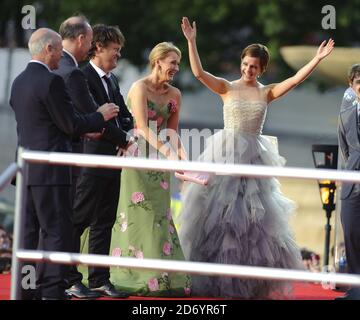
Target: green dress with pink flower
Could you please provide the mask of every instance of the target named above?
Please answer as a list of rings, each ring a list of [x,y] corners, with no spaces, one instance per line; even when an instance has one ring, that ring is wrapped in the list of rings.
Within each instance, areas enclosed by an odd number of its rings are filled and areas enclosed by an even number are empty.
[[[147,258],[152,259],[179,260],[185,260],[179,241],[178,235],[173,221],[170,207],[171,203],[170,196],[170,173],[164,172],[127,169],[122,171],[120,197],[116,221],[113,228],[110,252],[111,256],[133,257],[139,259]],[[111,275],[111,281],[118,289],[126,291],[132,295],[151,296],[185,296],[190,294],[191,288],[190,276],[182,273],[170,273],[155,271],[146,271],[128,268],[112,267],[110,271]],[[148,109],[149,127],[160,133],[166,126],[167,121],[176,106],[172,100],[166,105],[158,105],[148,100]],[[156,150],[152,149],[140,136],[138,141],[140,152],[139,157],[156,158]],[[131,110],[131,104],[129,100],[127,104]]]

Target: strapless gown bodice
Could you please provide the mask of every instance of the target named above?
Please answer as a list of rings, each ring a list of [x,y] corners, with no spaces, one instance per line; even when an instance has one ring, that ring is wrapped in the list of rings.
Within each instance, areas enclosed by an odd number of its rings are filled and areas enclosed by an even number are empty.
[[[265,120],[267,108],[267,103],[262,101],[248,101],[235,99],[231,99],[229,102],[225,103],[223,107],[224,125],[224,129],[233,130],[240,133],[261,135],[262,131]]]

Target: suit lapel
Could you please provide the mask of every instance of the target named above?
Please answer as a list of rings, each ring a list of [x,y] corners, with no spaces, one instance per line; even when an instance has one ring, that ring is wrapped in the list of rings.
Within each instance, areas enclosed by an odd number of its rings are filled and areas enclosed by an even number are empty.
[[[356,120],[355,122],[358,135],[358,137],[360,136],[359,125],[359,117],[357,109],[358,108],[357,104],[353,106],[354,112],[355,113],[354,116]]]
[[[89,62],[88,66],[92,76],[93,82],[97,89],[97,93],[101,93],[104,102],[110,102],[109,96],[108,95],[104,87],[102,80],[99,75],[96,71],[91,65]],[[118,95],[117,97],[116,89],[114,89],[115,85],[113,79],[112,80],[113,74],[110,80],[111,84],[111,88],[108,88],[108,90],[112,90],[113,93],[115,98],[115,104],[119,106]],[[116,121],[115,118],[110,120],[113,124],[119,127],[121,127],[121,123],[119,115],[116,117],[117,119]]]
[[[356,134],[357,140],[359,143],[360,139],[359,122],[357,111],[357,106],[353,106],[348,109],[347,119],[347,123],[349,123],[349,132],[353,132],[355,136],[355,132]]]
[[[97,72],[96,71],[91,65],[89,62],[88,66],[90,73],[91,71],[93,82],[97,89],[97,92],[101,93],[103,100],[103,101],[107,102],[111,102],[110,101],[101,79]]]

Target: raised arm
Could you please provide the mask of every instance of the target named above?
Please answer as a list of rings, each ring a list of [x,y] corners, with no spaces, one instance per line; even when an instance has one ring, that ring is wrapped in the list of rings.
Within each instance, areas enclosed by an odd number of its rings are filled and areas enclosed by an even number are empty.
[[[228,83],[225,79],[217,77],[208,72],[203,69],[197,49],[196,40],[196,36],[197,32],[195,20],[192,25],[192,27],[187,17],[183,17],[182,20],[181,27],[184,35],[188,42],[189,56],[190,63],[192,71],[195,77],[211,90],[216,93],[221,95],[226,93],[228,90]]]
[[[293,76],[281,82],[270,87],[268,94],[268,103],[282,96],[288,92],[306,79],[312,72],[320,62],[323,59],[329,55],[332,51],[334,47],[334,40],[329,39],[327,43],[324,40],[319,47],[316,54],[312,60],[304,66]]]

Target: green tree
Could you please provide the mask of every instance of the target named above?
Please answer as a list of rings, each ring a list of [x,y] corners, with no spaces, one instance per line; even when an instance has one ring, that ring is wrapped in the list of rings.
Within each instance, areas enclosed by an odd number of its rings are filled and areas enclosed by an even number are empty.
[[[57,31],[61,22],[72,14],[81,13],[88,17],[92,24],[101,23],[118,25],[126,37],[126,45],[123,51],[123,56],[141,69],[147,64],[147,53],[157,43],[163,41],[172,41],[186,53],[186,42],[181,32],[180,23],[182,16],[188,16],[190,20],[196,20],[199,31],[198,44],[204,66],[211,72],[238,72],[241,50],[251,42],[265,43],[271,51],[273,69],[271,75],[275,77],[288,75],[291,71],[280,57],[279,48],[285,45],[295,45],[300,44],[317,45],[323,40],[333,36],[337,46],[355,46],[359,44],[360,30],[360,0],[343,1],[281,0],[178,0],[174,1],[164,0],[76,0],[39,0],[34,3],[37,9],[37,18],[38,26],[49,26]],[[18,46],[25,46],[21,28],[21,8],[27,1],[18,0],[14,1],[4,0],[1,12],[0,46],[6,46],[6,26],[11,19],[16,22],[16,41]],[[324,15],[321,11],[324,5],[333,5],[336,9],[336,30],[323,30],[321,24]],[[188,67],[187,54],[184,54],[183,63]]]

